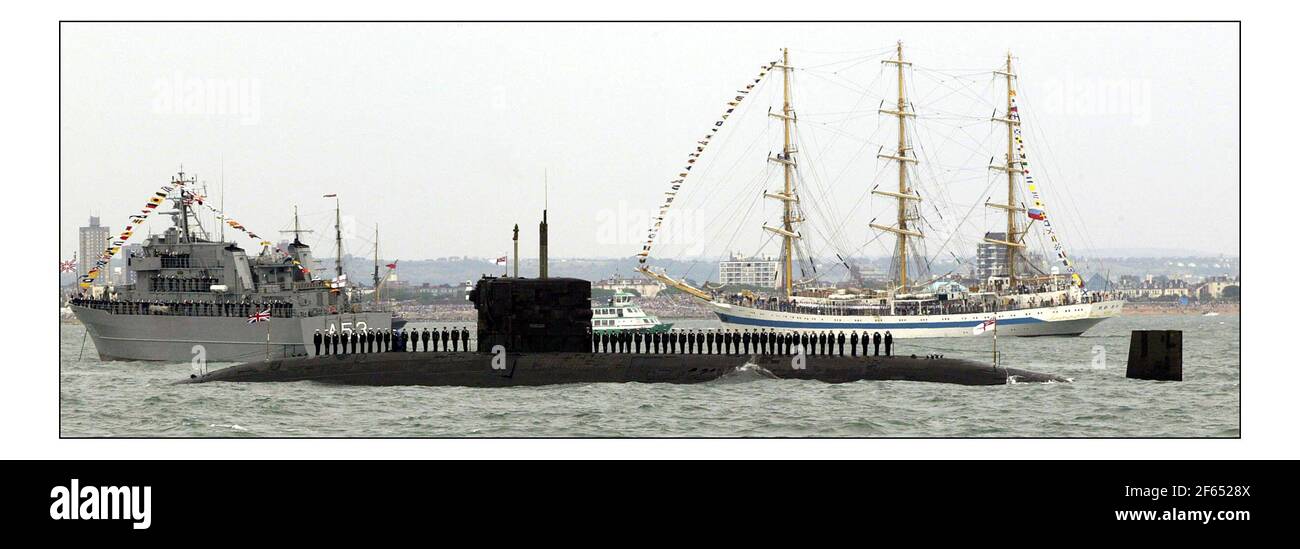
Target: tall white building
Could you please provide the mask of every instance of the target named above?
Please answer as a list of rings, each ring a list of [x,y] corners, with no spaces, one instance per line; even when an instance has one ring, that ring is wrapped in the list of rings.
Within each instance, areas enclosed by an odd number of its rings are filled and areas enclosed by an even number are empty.
[[[779,261],[771,257],[747,257],[737,253],[733,253],[730,259],[719,263],[719,282],[725,284],[750,285],[754,286],[774,288],[778,287]]]
[[[92,215],[89,219],[89,225],[79,228],[79,255],[77,259],[77,272],[79,277],[85,276],[109,244],[110,227],[106,226],[101,226],[99,217]],[[106,279],[100,279],[96,282],[106,281]]]

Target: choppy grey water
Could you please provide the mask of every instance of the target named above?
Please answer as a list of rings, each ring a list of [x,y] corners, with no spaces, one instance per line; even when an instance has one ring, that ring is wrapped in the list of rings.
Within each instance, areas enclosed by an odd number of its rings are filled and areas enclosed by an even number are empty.
[[[999,338],[1006,365],[1071,377],[1074,383],[970,387],[914,382],[861,382],[846,384],[775,380],[742,371],[715,382],[696,385],[638,384],[592,384],[496,389],[416,387],[345,387],[312,382],[173,385],[190,374],[189,363],[99,362],[88,339],[84,359],[78,360],[85,330],[79,325],[61,325],[60,360],[61,435],[66,436],[229,437],[665,437],[1239,437],[1240,381],[1239,316],[1131,316],[1108,320],[1080,338]],[[1184,331],[1184,382],[1131,381],[1124,377],[1129,331],[1135,329],[1179,329]],[[990,339],[984,338],[899,340],[901,353],[941,353],[951,357],[990,359]],[[678,321],[680,328],[717,326],[716,321]],[[1104,350],[1105,368],[1096,369],[1098,349]]]

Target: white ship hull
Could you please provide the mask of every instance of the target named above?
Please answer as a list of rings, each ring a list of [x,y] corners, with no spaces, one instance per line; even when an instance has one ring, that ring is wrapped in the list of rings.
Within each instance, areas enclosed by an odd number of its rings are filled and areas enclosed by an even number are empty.
[[[991,317],[992,313],[881,316],[867,315],[827,315],[767,310],[710,301],[710,306],[723,324],[732,329],[771,329],[781,331],[890,331],[895,338],[974,337],[973,329]],[[1080,335],[1102,321],[1120,314],[1124,301],[1115,300],[1092,303],[1021,309],[996,313],[999,335],[1014,336]]]

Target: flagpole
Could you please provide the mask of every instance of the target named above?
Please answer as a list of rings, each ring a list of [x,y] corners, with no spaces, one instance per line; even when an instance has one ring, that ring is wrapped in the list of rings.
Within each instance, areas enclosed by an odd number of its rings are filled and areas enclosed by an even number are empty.
[[[998,367],[999,361],[999,357],[997,345],[998,328],[997,315],[997,307],[995,302],[993,317],[993,324],[994,328],[993,333],[993,365],[995,372]]]
[[[267,322],[266,343],[266,359],[269,363],[270,357],[271,327],[271,317],[268,317],[266,321]]]

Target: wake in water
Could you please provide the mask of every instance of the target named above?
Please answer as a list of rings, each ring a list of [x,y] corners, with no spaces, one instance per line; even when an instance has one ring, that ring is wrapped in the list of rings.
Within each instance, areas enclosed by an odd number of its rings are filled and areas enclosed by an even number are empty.
[[[734,383],[746,383],[766,379],[780,379],[774,373],[758,365],[748,362],[727,372],[707,383],[727,384]]]

